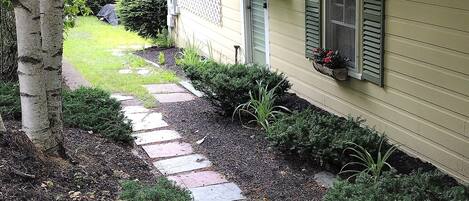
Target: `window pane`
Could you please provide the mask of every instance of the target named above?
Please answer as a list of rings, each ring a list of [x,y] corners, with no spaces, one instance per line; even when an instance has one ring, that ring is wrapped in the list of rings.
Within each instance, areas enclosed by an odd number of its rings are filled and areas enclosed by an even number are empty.
[[[326,47],[335,50],[339,50],[340,54],[346,58],[350,59],[349,66],[354,68],[355,64],[355,56],[356,36],[355,32],[356,24],[355,26],[356,20],[355,21],[356,13],[356,0],[326,0],[327,4],[326,23]]]
[[[353,25],[355,25],[356,15],[356,0],[346,0],[345,3],[345,23]]]

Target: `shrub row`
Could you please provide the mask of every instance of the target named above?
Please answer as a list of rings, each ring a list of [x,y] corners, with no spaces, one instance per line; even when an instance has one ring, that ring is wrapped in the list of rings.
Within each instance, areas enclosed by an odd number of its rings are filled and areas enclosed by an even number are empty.
[[[336,182],[332,188],[327,193],[324,198],[325,201],[412,201],[467,201],[469,197],[469,188],[462,186],[453,186],[446,182],[445,175],[436,170],[428,172],[417,171],[408,175],[400,175],[390,171],[386,172],[381,176],[380,180],[376,183],[372,177],[367,174],[360,174],[357,178],[354,183],[344,180]]]
[[[300,112],[296,111],[292,114],[285,115],[276,122],[271,125],[267,132],[267,138],[275,145],[284,150],[292,151],[306,157],[310,157],[321,162],[321,164],[327,166],[332,165],[339,168],[354,159],[347,153],[343,153],[346,148],[350,146],[350,142],[360,145],[367,149],[374,157],[377,154],[382,137],[373,129],[361,126],[362,120],[350,118],[348,119],[340,118],[332,114],[321,111],[309,109]]]
[[[192,81],[195,88],[203,92],[208,100],[210,100],[213,104],[227,115],[231,115],[237,106],[247,102],[250,100],[249,91],[257,92],[259,87],[257,81],[264,87],[268,87],[269,90],[273,88],[279,83],[285,80],[285,75],[277,72],[273,72],[263,66],[255,65],[246,65],[242,64],[234,65],[220,64],[212,61],[208,61],[195,65],[184,65],[183,68],[185,70],[186,74]],[[276,95],[280,96],[287,92],[291,86],[289,82],[285,81],[276,90]]]
[[[99,89],[89,88],[81,88],[74,91],[64,91],[63,96],[63,107],[64,125],[70,127],[74,127],[89,131],[95,132],[115,141],[127,143],[132,141],[131,133],[132,129],[131,124],[127,122],[125,117],[121,109],[120,103],[116,100],[111,98],[109,93]],[[21,120],[21,110],[19,86],[16,84],[0,82],[0,114],[6,119],[12,119]]]
[[[151,186],[142,184],[137,181],[125,181],[121,183],[122,188],[122,192],[120,195],[120,200],[133,201],[188,201],[192,200],[190,193],[188,191],[178,187],[165,178],[160,178],[155,186]]]
[[[166,25],[167,17],[167,0],[119,0],[117,6],[117,13],[119,17],[120,22],[124,25],[125,29],[136,32],[141,36],[145,38],[157,38],[158,34],[165,29]]]

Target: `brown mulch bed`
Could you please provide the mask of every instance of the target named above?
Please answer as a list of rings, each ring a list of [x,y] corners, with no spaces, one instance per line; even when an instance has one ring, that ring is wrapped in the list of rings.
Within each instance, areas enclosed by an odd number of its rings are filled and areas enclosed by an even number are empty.
[[[262,131],[243,128],[238,121],[233,122],[231,118],[220,116],[210,103],[203,99],[197,99],[189,102],[161,104],[158,110],[164,114],[166,121],[180,132],[187,142],[193,144],[196,153],[201,153],[207,156],[213,163],[214,168],[221,172],[231,181],[239,185],[245,195],[252,200],[321,200],[327,189],[318,185],[314,180],[314,174],[322,169],[318,166],[296,158],[292,156],[286,156],[270,147]],[[200,146],[195,142],[207,136],[205,140]]]
[[[166,69],[170,70],[174,72],[180,77],[185,77],[183,70],[176,66],[175,62],[176,64],[175,58],[178,52],[180,52],[180,49],[175,47],[171,48],[150,47],[140,51],[135,52],[135,54],[148,60],[157,63],[159,63],[159,54],[162,50],[164,52],[166,64],[162,67]]]
[[[21,124],[15,121],[5,122],[8,131],[0,135],[0,200],[117,200],[119,191],[119,181],[126,179],[138,179],[146,183],[154,182],[157,175],[153,174],[149,165],[138,157],[132,154],[131,148],[114,144],[108,140],[78,129],[65,129],[65,146],[72,161],[55,158],[48,158],[42,163],[30,149],[23,145],[27,138],[20,130]]]

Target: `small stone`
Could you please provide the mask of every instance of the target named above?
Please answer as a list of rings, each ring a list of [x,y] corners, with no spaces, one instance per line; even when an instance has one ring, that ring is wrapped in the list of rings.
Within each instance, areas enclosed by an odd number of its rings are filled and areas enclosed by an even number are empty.
[[[323,171],[316,174],[314,176],[315,181],[320,185],[327,188],[331,188],[332,187],[334,182],[337,180],[335,175],[329,172],[327,172]]]
[[[121,74],[131,74],[132,72],[132,70],[128,69],[122,69],[118,71],[120,75]]]
[[[114,170],[113,172],[113,176],[117,177],[121,179],[127,179],[131,176],[128,174],[123,171],[119,170]]]
[[[91,131],[86,131],[90,134],[93,134],[93,131],[89,130]]]

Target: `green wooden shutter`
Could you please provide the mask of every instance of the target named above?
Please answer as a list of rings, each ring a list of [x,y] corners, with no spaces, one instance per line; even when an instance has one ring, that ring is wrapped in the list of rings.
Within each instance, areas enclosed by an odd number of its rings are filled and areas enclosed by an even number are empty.
[[[305,5],[305,21],[306,41],[305,43],[306,47],[306,51],[305,53],[306,57],[312,59],[313,57],[313,49],[321,46],[321,0],[306,0]]]
[[[385,22],[384,17],[385,15],[384,10],[385,0],[364,0],[363,17],[363,79],[367,80],[380,86],[384,85],[383,76],[384,50],[384,24]]]

